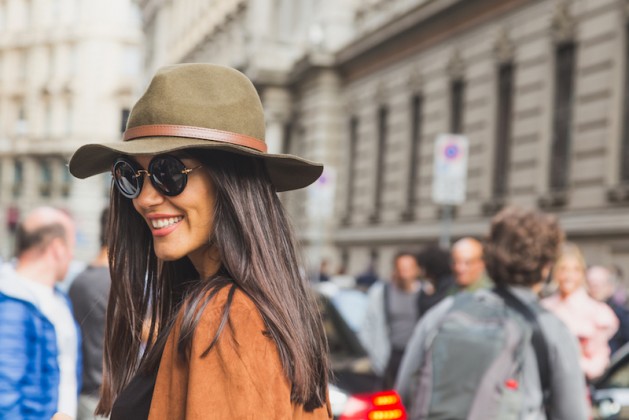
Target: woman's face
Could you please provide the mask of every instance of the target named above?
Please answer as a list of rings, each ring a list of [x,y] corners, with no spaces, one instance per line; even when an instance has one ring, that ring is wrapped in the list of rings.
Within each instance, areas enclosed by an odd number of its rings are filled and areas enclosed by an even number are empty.
[[[199,272],[203,274],[203,268],[209,260],[210,252],[209,238],[213,225],[213,218],[215,198],[214,186],[206,169],[202,167],[189,173],[187,185],[181,194],[171,197],[162,194],[154,188],[149,179],[145,179],[139,196],[133,199],[133,204],[137,212],[144,218],[152,233],[155,253],[160,260],[171,261],[188,256]],[[154,156],[150,155],[134,157],[136,161],[143,169],[147,169],[149,163]],[[198,160],[187,158],[180,158],[187,168],[196,168],[202,164]]]
[[[554,277],[557,282],[560,293],[564,296],[570,295],[573,292],[584,285],[585,276],[585,272],[581,262],[578,258],[568,256],[561,259],[555,267],[554,272]]]

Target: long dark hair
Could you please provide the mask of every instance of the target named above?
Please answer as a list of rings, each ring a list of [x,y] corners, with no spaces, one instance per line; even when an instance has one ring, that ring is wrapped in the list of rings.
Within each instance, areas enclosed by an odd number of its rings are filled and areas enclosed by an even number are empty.
[[[199,320],[198,316],[220,289],[232,285],[228,300],[224,307],[221,325],[208,350],[214,345],[227,322],[234,288],[240,289],[255,303],[266,325],[269,335],[276,343],[284,372],[292,385],[291,400],[304,406],[307,411],[325,405],[329,366],[326,340],[320,315],[305,278],[299,272],[300,261],[291,227],[282,205],[268,177],[262,161],[251,157],[218,151],[189,151],[187,155],[200,160],[208,170],[216,192],[212,231],[208,241],[217,248],[221,261],[220,271],[209,279],[201,279],[187,257],[177,261],[168,262],[158,260],[153,250],[152,237],[148,227],[131,202],[112,187],[109,241],[109,253],[112,281],[107,319],[103,383],[98,413],[109,415],[114,399],[138,371],[153,371],[157,369],[167,334],[180,308],[184,308],[178,345],[179,356],[187,359],[190,350],[192,334]],[[132,356],[140,354],[143,330],[148,332],[147,347],[141,358]]]

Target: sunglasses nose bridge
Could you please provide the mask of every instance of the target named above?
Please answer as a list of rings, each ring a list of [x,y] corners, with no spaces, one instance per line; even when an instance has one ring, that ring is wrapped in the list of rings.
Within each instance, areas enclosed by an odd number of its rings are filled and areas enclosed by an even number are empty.
[[[151,175],[149,171],[145,170],[139,170],[135,173],[135,177],[138,178],[140,178],[144,176],[142,175],[150,177]]]

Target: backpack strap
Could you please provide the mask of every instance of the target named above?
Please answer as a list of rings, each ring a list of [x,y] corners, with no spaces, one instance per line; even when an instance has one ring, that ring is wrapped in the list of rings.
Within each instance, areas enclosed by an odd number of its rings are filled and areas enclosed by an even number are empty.
[[[492,291],[502,298],[506,305],[513,309],[522,315],[532,328],[532,335],[531,340],[537,361],[543,397],[543,403],[546,414],[546,418],[550,420],[550,395],[551,391],[550,380],[551,370],[550,372],[549,352],[548,345],[542,332],[536,315],[532,309],[505,287],[496,286]]]
[[[387,326],[387,330],[390,331],[391,327],[390,300],[390,288],[391,286],[389,282],[386,282],[383,286],[383,297],[384,311],[385,321]]]

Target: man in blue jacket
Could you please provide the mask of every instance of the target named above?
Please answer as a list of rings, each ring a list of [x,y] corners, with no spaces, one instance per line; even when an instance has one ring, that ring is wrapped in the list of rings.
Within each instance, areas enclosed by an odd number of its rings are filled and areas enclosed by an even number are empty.
[[[80,333],[74,320],[67,297],[54,286],[65,277],[73,255],[75,240],[75,229],[72,220],[63,211],[43,206],[30,212],[17,228],[15,253],[17,260],[15,269],[5,267],[0,274],[0,419],[50,419],[57,410],[75,417],[80,381]]]

